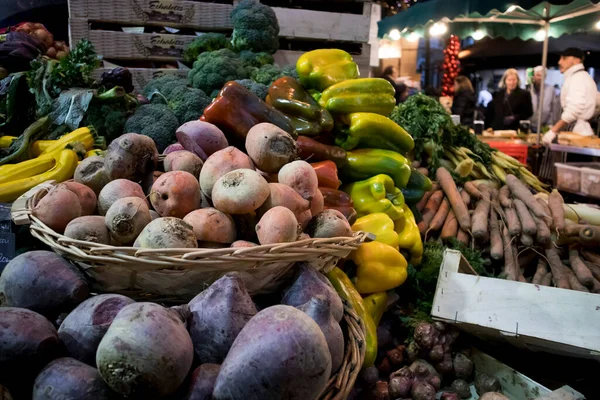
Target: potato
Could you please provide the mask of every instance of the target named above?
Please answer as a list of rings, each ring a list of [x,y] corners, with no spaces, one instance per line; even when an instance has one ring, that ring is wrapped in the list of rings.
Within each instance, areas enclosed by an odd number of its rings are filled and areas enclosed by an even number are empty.
[[[264,178],[254,170],[246,169],[238,169],[227,173],[219,178],[216,182],[213,188],[211,197],[215,208],[223,212],[230,214],[246,214],[257,210],[266,200],[270,193],[269,185]]]
[[[228,215],[212,207],[210,208],[205,208],[193,211],[186,215],[182,220],[191,225],[198,241],[204,241],[220,243],[233,243],[236,238],[236,228],[233,219]]]

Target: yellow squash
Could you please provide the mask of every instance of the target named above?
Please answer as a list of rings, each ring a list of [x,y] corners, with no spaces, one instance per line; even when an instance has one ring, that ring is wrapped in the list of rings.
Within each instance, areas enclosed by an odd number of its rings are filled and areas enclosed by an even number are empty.
[[[87,127],[81,127],[61,137],[57,140],[38,140],[31,145],[31,154],[36,157],[43,154],[53,153],[55,151],[63,149],[77,142],[82,144],[86,151],[93,149],[95,142],[95,134]]]
[[[4,172],[0,172],[0,184],[26,178],[46,172],[56,164],[56,160],[54,158],[46,157],[42,157],[12,165],[13,168]]]
[[[13,142],[19,138],[12,136],[8,136],[4,135],[6,136],[0,136],[0,148],[6,148],[10,147]]]

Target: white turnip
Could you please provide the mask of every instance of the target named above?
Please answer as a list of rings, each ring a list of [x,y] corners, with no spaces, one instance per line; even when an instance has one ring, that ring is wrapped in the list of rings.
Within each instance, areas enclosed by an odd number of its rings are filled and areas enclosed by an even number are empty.
[[[233,146],[230,146],[226,148],[218,151],[213,154],[205,161],[200,174],[200,184],[202,192],[208,197],[211,197],[213,188],[216,181],[222,176],[229,172],[239,169],[254,169],[254,165],[249,157],[241,151]]]
[[[259,400],[301,400],[316,399],[326,386],[331,372],[331,358],[325,338],[318,325],[303,312],[285,305],[277,305],[265,309],[254,316],[245,326],[235,340],[221,367],[213,395],[213,400],[236,399]]]
[[[146,225],[150,223],[152,219],[146,201],[137,197],[125,197],[114,202],[108,210],[105,217],[105,223],[113,239],[120,244],[125,245],[129,245],[134,242],[137,237]]]
[[[110,233],[105,223],[105,218],[97,215],[92,215],[88,216],[84,216],[76,218],[70,222],[65,229],[64,235],[70,238],[83,241],[109,245],[111,241]]]
[[[246,151],[258,169],[267,173],[276,173],[285,165],[297,159],[298,149],[295,141],[292,136],[274,124],[268,123],[261,123],[252,127],[247,134],[245,143]]]
[[[293,212],[285,207],[280,206],[269,209],[261,218],[255,228],[259,241],[261,245],[296,241],[300,232],[298,222]]]
[[[325,209],[325,210],[313,217],[306,228],[306,232],[313,238],[349,237],[353,235],[353,232],[347,220],[342,213],[334,209]]]
[[[188,321],[188,329],[193,342],[195,353],[201,363],[222,363],[236,337],[249,320],[257,313],[256,307],[246,289],[244,282],[237,273],[228,273],[215,282],[207,289],[192,299],[189,303],[191,315]]]
[[[162,218],[158,218],[152,221],[145,227],[137,238],[134,243],[134,247],[149,248],[153,248],[157,249],[164,248],[197,248],[198,244],[192,227],[181,219],[172,217],[166,217]]]
[[[152,174],[157,167],[158,159],[158,151],[154,142],[150,137],[135,133],[127,133],[119,137],[111,142],[106,151],[104,159],[105,170],[108,176],[111,180],[120,179],[128,179],[135,182],[146,181]]]
[[[182,219],[192,226],[195,234],[198,241],[203,241],[219,243],[233,243],[236,238],[236,228],[233,219],[228,215],[212,207],[196,210],[191,212]]]
[[[297,160],[285,165],[279,170],[278,177],[278,182],[289,186],[299,193],[304,199],[311,201],[318,189],[318,177],[313,167],[308,162],[301,160]]]
[[[185,379],[191,367],[193,358],[193,345],[184,323],[184,318],[175,309],[168,309],[153,303],[133,303],[121,309],[101,341],[96,354],[96,363],[101,376],[113,390],[128,397],[147,398],[163,397],[175,392]]]
[[[107,184],[101,191],[98,197],[98,211],[100,215],[104,216],[112,204],[118,199],[128,197],[137,197],[145,199],[145,195],[142,188],[139,184],[126,179],[117,179]]]
[[[128,297],[116,294],[101,294],[90,298],[78,305],[64,320],[58,330],[58,335],[65,346],[66,350],[68,356],[92,366],[96,365],[95,355],[99,344],[118,312],[127,305],[134,303],[134,301]]]
[[[69,222],[80,216],[82,211],[78,196],[75,193],[64,187],[55,187],[48,192],[36,205],[31,214],[56,232],[63,233]]]
[[[199,208],[201,200],[199,182],[195,176],[185,171],[172,171],[161,175],[152,186],[150,196],[150,200],[154,209],[163,217],[173,217],[182,218],[190,212]]]
[[[216,182],[213,188],[211,197],[215,208],[223,212],[230,214],[246,214],[257,210],[266,200],[269,196],[270,192],[269,184],[266,181],[260,174],[253,170],[247,169],[239,169],[227,173],[219,178]]]

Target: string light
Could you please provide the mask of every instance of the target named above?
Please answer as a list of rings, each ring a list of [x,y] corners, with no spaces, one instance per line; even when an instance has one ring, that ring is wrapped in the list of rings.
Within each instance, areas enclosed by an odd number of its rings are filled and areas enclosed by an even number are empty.
[[[451,35],[444,51],[443,77],[442,82],[442,96],[452,96],[454,92],[454,79],[458,76],[460,69],[460,62],[458,56],[460,49],[460,39],[455,35]]]
[[[446,33],[448,28],[446,24],[441,22],[435,22],[431,27],[429,31],[430,35],[433,36],[440,36]]]
[[[401,34],[399,30],[397,29],[392,29],[389,33],[388,35],[391,40],[398,40],[401,38]]]
[[[546,31],[543,29],[539,29],[535,34],[535,40],[540,41],[544,41],[546,37]]]
[[[411,32],[407,37],[407,41],[412,43],[416,42],[420,39],[419,35],[415,32]]]
[[[598,21],[597,23],[596,21],[595,28],[600,30],[600,21]]]
[[[481,40],[485,35],[485,33],[481,30],[477,29],[472,35],[472,38],[476,41]]]

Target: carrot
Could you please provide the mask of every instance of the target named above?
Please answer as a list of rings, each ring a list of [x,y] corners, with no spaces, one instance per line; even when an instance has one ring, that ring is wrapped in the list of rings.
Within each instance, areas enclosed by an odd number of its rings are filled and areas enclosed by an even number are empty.
[[[488,225],[490,210],[490,191],[484,186],[480,184],[479,188],[482,194],[482,198],[478,201],[474,212],[472,218],[472,233],[475,238],[483,238],[488,235]]]
[[[428,231],[437,231],[441,229],[445,222],[447,218],[448,214],[450,210],[450,205],[448,199],[444,198],[429,226]]]
[[[593,280],[593,284],[591,287],[590,291],[593,293],[600,294],[600,281],[599,281],[596,279]]]
[[[471,218],[467,208],[462,199],[454,181],[450,173],[444,168],[442,167],[437,169],[436,176],[437,180],[445,193],[451,205],[460,227],[467,232],[471,230]]]
[[[523,201],[519,199],[515,199],[514,203],[522,228],[522,232],[528,235],[532,236],[536,234],[537,230],[537,226],[535,221],[529,211],[527,207]]]
[[[447,240],[457,236],[458,230],[458,222],[456,219],[452,210],[450,210],[447,217],[442,229],[440,237],[444,240]]]
[[[548,227],[552,230],[555,226],[554,224],[554,220],[552,219],[550,210],[546,201],[540,198],[535,198],[538,202],[544,209],[548,216],[549,217],[544,217],[543,219]]]
[[[429,192],[425,192],[424,196],[422,198],[416,205],[416,209],[420,212],[422,212],[426,205],[429,199],[434,192],[435,191],[427,191]]]
[[[509,232],[511,236],[517,236],[521,234],[521,225],[515,208],[506,208],[504,210],[506,218],[506,224],[507,222]]]
[[[511,238],[506,227],[504,227],[502,231],[503,246],[504,254],[504,267],[503,272],[507,280],[517,280],[517,271],[518,267],[515,263],[514,255],[512,251]]]
[[[582,250],[581,253],[587,260],[597,265],[600,265],[600,255],[597,254],[587,250]]]
[[[422,220],[418,224],[419,229],[422,235],[424,235],[428,228],[431,221],[434,217],[437,212],[444,197],[444,193],[441,191],[435,191],[430,197],[422,213]]]
[[[555,189],[553,189],[548,198],[548,206],[552,215],[555,225],[556,229],[561,233],[565,228],[565,220],[564,205],[564,201],[560,193]]]
[[[592,244],[596,244],[600,245],[600,227],[591,225],[586,225],[584,229],[579,232],[579,240],[587,245]]]
[[[542,279],[540,283],[540,285],[547,286],[551,286],[552,280],[553,277],[552,272],[548,272]]]
[[[577,249],[573,248],[569,250],[569,259],[571,267],[577,278],[581,284],[587,287],[592,287],[594,278],[590,270],[583,262],[580,257]]]
[[[426,176],[429,176],[429,170],[427,168],[421,167],[419,167],[418,166],[417,171]]]
[[[496,213],[493,208],[490,211],[490,254],[493,259],[498,260],[502,259],[504,255],[503,244],[502,237],[498,220]]]
[[[506,176],[506,181],[512,194],[515,199],[519,199],[530,208],[533,213],[540,218],[550,217],[545,211],[543,207],[537,202],[535,198],[530,191],[516,176],[510,174]]]
[[[595,279],[600,280],[600,265],[595,264],[588,261],[583,261],[590,271]]]
[[[546,261],[542,258],[540,257],[537,264],[536,271],[533,277],[532,282],[532,283],[536,284],[540,284],[545,276],[546,276],[548,272],[547,265]]]
[[[534,245],[534,241],[532,236],[525,234],[521,234],[520,239],[521,242],[524,246],[531,247]]]
[[[526,269],[531,265],[538,259],[539,255],[536,251],[530,250],[528,251],[523,251],[519,254],[518,259],[518,264],[521,268],[525,268]]]
[[[534,215],[531,215],[535,222],[537,230],[536,235],[536,241],[541,244],[545,245],[551,243],[551,232],[548,226],[544,220]]]
[[[554,282],[556,287],[566,289],[570,289],[571,287],[569,280],[569,274],[570,270],[563,264],[557,251],[551,244],[545,250],[546,257],[548,261],[551,271],[553,275]]]
[[[510,189],[505,185],[500,189],[499,194],[499,201],[502,206],[502,207],[511,209],[513,205],[512,199],[510,197]]]
[[[519,282],[527,282],[527,281],[523,274],[523,270],[521,268],[520,273],[518,279]]]
[[[582,285],[573,272],[569,270],[567,276],[568,276],[568,280],[571,287],[571,289],[583,292],[589,292],[589,288],[588,290],[584,285]]]
[[[466,182],[463,186],[463,187],[471,197],[473,197],[477,199],[481,199],[482,195],[478,188],[471,182]]]
[[[468,233],[463,230],[459,228],[457,234],[457,240],[465,245],[467,245],[468,246],[470,241],[470,237]]]
[[[460,193],[463,201],[467,207],[470,205],[471,201],[471,197],[467,191],[463,188]]]

